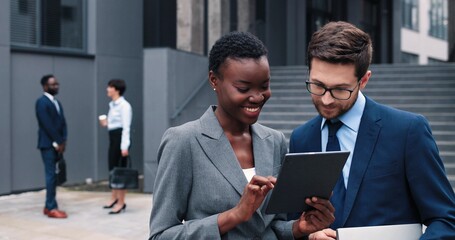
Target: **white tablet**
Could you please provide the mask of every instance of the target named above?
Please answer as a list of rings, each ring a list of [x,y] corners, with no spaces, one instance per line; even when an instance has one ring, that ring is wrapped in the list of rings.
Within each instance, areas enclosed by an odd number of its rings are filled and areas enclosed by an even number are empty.
[[[398,225],[391,225],[375,226],[361,227],[339,228],[337,230],[337,240],[362,240],[366,239],[370,240],[399,239],[400,240],[418,240],[422,234],[422,224],[400,224]]]
[[[284,160],[274,188],[271,193],[270,199],[265,212],[268,214],[287,213],[294,213],[306,211],[311,207],[305,203],[305,199],[314,196],[329,200],[333,189],[342,171],[344,165],[350,153],[349,151],[333,151],[331,152],[290,153],[286,155]]]

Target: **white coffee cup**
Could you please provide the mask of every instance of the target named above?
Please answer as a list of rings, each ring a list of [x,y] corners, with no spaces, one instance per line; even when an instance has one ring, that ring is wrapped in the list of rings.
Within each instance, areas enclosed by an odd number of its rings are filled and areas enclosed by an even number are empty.
[[[99,118],[100,125],[104,127],[108,126],[107,125],[107,115],[103,114],[104,115],[101,115],[97,118]]]
[[[104,115],[101,115],[98,117],[100,121],[105,120],[107,119],[107,115],[103,114]]]

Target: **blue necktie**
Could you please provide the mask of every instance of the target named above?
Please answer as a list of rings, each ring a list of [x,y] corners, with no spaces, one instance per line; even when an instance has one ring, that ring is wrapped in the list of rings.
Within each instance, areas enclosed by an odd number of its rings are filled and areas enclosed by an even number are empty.
[[[333,191],[333,195],[330,200],[332,204],[335,208],[335,221],[331,226],[332,230],[341,227],[341,223],[343,215],[344,205],[346,193],[344,182],[343,174],[341,173],[339,178],[338,178],[337,182]],[[341,121],[338,121],[333,123],[329,120],[327,120],[326,123],[329,129],[328,140],[326,148],[326,151],[340,151],[340,145],[336,134],[339,129],[343,124]]]
[[[329,131],[328,138],[327,146],[326,147],[326,151],[340,151],[340,147],[338,139],[336,135],[337,131],[342,127],[343,123],[340,121],[335,122],[333,123],[329,120],[327,120],[326,123],[328,127]]]

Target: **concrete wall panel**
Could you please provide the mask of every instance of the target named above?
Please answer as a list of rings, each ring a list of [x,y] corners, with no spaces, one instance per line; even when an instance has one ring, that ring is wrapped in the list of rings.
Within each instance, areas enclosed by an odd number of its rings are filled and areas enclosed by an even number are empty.
[[[67,175],[69,182],[83,182],[87,178],[93,178],[95,174],[94,168],[96,144],[96,129],[98,125],[95,109],[94,81],[95,83],[94,65],[92,59],[83,59],[63,57],[53,57],[53,72],[60,82],[60,92],[57,98],[61,100],[64,108],[68,127],[68,136],[66,153],[67,171]]]
[[[168,82],[168,76],[170,73],[168,64],[169,60],[168,53],[169,49],[146,49],[144,52],[144,68],[144,87],[143,91],[144,95],[143,105],[144,111],[144,134],[143,138],[144,146],[144,191],[148,192],[152,192],[157,166],[157,159],[156,159],[158,147],[165,129],[169,128],[169,108],[167,108],[169,87]]]
[[[126,2],[122,0],[106,0],[102,1],[97,1],[96,12],[97,10],[96,19],[97,23],[96,32],[96,51],[97,55],[104,55],[124,57],[135,57],[142,56],[142,36],[143,26],[142,9],[142,0],[130,0]]]
[[[12,165],[11,158],[11,89],[10,66],[10,51],[9,47],[5,47],[0,45],[0,62],[3,64],[0,64],[0,85],[2,86],[0,89],[0,112],[2,113],[0,119],[0,165],[2,166],[0,169],[0,194],[7,193],[11,190],[11,163]]]
[[[0,194],[8,193],[11,188],[11,124],[11,89],[10,66],[10,49],[9,45],[10,37],[10,21],[9,17],[10,1],[0,1],[0,32],[3,32],[0,35],[0,83],[1,87],[0,90],[0,112],[2,113],[0,119],[0,165],[2,166],[0,169]]]
[[[168,128],[197,118],[212,104],[216,104],[214,97],[213,91],[210,87],[207,79],[208,71],[208,58],[194,54],[168,49],[146,49],[144,53],[144,147],[144,192],[152,192],[157,166],[157,151],[164,131]],[[173,119],[171,118],[181,106],[185,106],[180,114]],[[193,99],[185,105],[185,102],[189,99]]]
[[[0,46],[9,46],[10,42],[10,1],[0,1],[0,29],[2,33],[1,35],[0,33]]]

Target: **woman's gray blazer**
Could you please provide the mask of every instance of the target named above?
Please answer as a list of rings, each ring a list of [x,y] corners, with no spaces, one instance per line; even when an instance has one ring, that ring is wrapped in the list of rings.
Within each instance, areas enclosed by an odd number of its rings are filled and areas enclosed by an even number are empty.
[[[158,153],[158,169],[153,192],[153,206],[150,222],[150,239],[293,239],[292,232],[292,223],[285,221],[285,215],[268,215],[264,213],[268,197],[264,203],[256,212],[249,221],[241,224],[224,235],[220,237],[217,221],[219,213],[235,207],[239,201],[247,182],[246,178],[237,160],[233,150],[214,113],[215,106],[211,106],[200,119],[169,129],[164,133]],[[256,174],[263,176],[277,175],[280,168],[282,159],[287,152],[285,137],[282,133],[256,123],[251,127],[252,131],[254,157]]]

